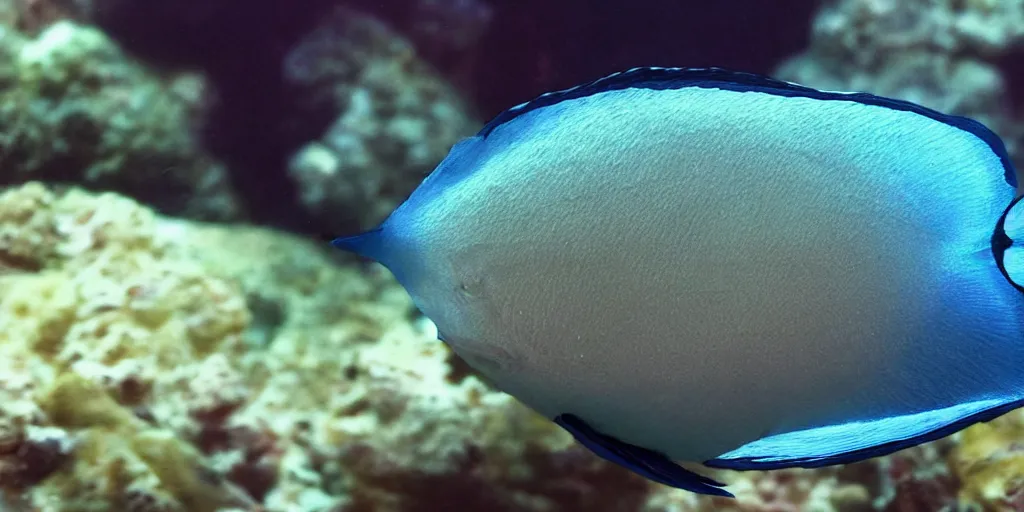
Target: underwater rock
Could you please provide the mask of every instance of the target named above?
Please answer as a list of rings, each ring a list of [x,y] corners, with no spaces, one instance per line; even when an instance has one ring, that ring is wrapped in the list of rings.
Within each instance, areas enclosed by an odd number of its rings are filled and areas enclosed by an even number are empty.
[[[810,49],[782,64],[776,72],[776,77],[827,90],[863,91],[912,101],[941,111],[976,118],[1003,136],[1012,155],[1021,161],[1024,148],[1024,120],[1010,118],[1010,101],[1006,78],[1000,67],[1001,59],[1024,50],[1024,0],[969,0],[965,1],[895,0],[832,0],[820,11],[813,24]]]
[[[169,256],[169,240],[157,237],[158,218],[152,211],[114,194],[93,195],[75,189],[59,195],[34,182],[0,194],[0,387],[5,409],[22,411],[15,418],[28,429],[51,429],[51,467],[30,486],[0,479],[5,499],[22,501],[47,510],[212,510],[216,507],[251,503],[242,491],[211,471],[187,438],[202,416],[190,417],[192,411],[208,409],[210,400],[231,394],[192,393],[211,363],[238,344],[250,318],[244,302],[230,283],[210,276],[193,263]],[[22,464],[32,461],[26,451],[13,455]],[[0,465],[12,467],[11,455],[5,455]],[[160,421],[158,414],[168,414],[168,421]]]
[[[317,137],[334,113],[329,112],[297,119],[291,115],[296,98],[286,89],[280,64],[289,48],[320,19],[322,13],[335,2],[331,0],[270,0],[253,3],[243,0],[185,0],[174,2],[143,0],[77,0],[89,4],[85,10],[87,17],[133,56],[159,69],[200,72],[205,79],[207,108],[195,134],[203,149],[222,163],[230,184],[249,220],[262,224],[293,231],[318,232],[318,228],[300,206],[295,188],[286,174],[288,157],[300,146]]]
[[[11,27],[21,32],[34,36],[52,24],[61,20],[80,20],[84,18],[83,7],[83,0],[0,0],[0,26]]]
[[[192,133],[201,113],[204,81],[196,75],[160,76],[128,58],[109,38],[94,28],[63,19],[50,24],[36,36],[29,37],[9,27],[0,27],[0,146],[1,183],[8,184],[37,180],[77,184],[96,190],[111,190],[131,195],[164,211],[206,219],[237,218],[241,212],[227,181],[223,166],[200,148]]]
[[[482,42],[495,20],[495,9],[488,0],[404,0],[388,2],[369,0],[348,0],[347,5],[372,15],[388,23],[411,41],[419,54],[428,62],[439,69],[447,78],[454,81],[465,94],[473,89],[473,74],[485,55],[481,52]]]
[[[91,19],[124,45],[127,51],[157,66],[184,67],[201,71],[209,88],[209,105],[198,134],[202,146],[224,163],[224,175],[250,218],[258,223],[297,232],[334,235],[358,231],[379,222],[440,162],[454,143],[480,127],[459,95],[399,34],[368,15],[345,7],[333,8],[322,0],[306,0],[300,9],[287,2],[273,1],[255,8],[237,0],[189,2],[182,6],[133,0],[94,0],[88,10]],[[422,1],[423,7],[447,13],[451,10]]]
[[[890,512],[910,512],[940,510],[971,510],[956,500],[960,482],[949,466],[949,453],[956,441],[958,434],[941,440],[898,452],[890,456],[864,462],[858,466],[863,470],[854,474],[869,483],[874,492],[873,508]]]
[[[841,468],[806,470],[797,469],[768,472],[749,472],[739,473],[723,471],[715,474],[729,483],[729,490],[735,493],[736,499],[699,495],[681,490],[665,488],[654,493],[643,507],[642,512],[700,512],[704,511],[737,512],[866,512],[872,509],[870,489],[861,483],[844,481]]]
[[[25,489],[39,483],[58,470],[67,459],[73,448],[71,440],[66,431],[60,428],[41,426],[43,414],[37,405],[24,396],[25,387],[31,384],[9,376],[0,385],[3,401],[0,407],[0,489],[13,490]]]
[[[393,2],[386,5],[370,0],[349,0],[349,4],[360,9],[364,9],[387,20],[415,43],[418,51],[439,58],[445,54],[466,52],[480,41],[494,17],[494,9],[485,0],[405,0]]]
[[[288,172],[297,185],[300,202],[313,213],[326,230],[337,234],[370,228],[387,216],[444,157],[455,142],[479,129],[480,123],[471,117],[469,109],[453,88],[417,56],[413,46],[382,23],[351,10],[339,9],[296,45],[285,61],[286,80],[308,100],[298,111],[296,119],[315,117],[318,112],[334,112],[334,118],[320,138],[297,151],[291,159]]]
[[[978,425],[963,432],[956,447],[951,451],[950,464],[952,471],[962,483],[958,497],[961,502],[991,510],[1024,510],[1024,411],[1018,411],[1004,416],[990,423]]]

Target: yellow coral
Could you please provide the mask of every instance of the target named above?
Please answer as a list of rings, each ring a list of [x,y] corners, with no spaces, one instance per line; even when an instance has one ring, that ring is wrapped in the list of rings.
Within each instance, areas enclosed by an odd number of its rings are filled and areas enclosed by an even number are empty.
[[[41,404],[51,421],[57,425],[70,428],[84,428],[95,427],[113,430],[131,428],[137,420],[129,411],[121,407],[97,385],[81,376],[73,373],[65,373],[58,378],[53,387],[41,400]]]
[[[1021,441],[1024,437],[1024,412],[1015,411],[988,423],[977,424],[962,432],[960,442],[951,455],[951,466],[962,482],[960,501],[982,505],[987,510],[1012,510],[1009,499],[1024,492],[1024,445]]]
[[[158,236],[158,216],[133,201],[111,194],[90,194],[75,189],[58,195],[33,182],[0,194],[0,264],[15,264],[20,271],[0,274],[0,391],[31,403],[33,397],[41,409],[33,420],[73,432],[79,440],[73,462],[46,481],[40,495],[61,496],[61,510],[184,510],[211,511],[220,506],[247,505],[247,500],[207,466],[201,454],[180,436],[197,428],[187,423],[195,409],[237,407],[247,396],[221,384],[235,375],[230,363],[217,350],[234,350],[251,317],[240,292],[232,283],[212,276],[195,263],[169,253],[173,238]],[[152,395],[159,388],[161,395],[160,405],[182,420],[157,428],[138,417],[139,410],[158,408]],[[13,384],[18,375],[34,386],[18,388]],[[213,371],[215,382],[203,379]],[[166,401],[183,401],[168,408]]]
[[[51,255],[56,237],[53,221],[51,206],[55,199],[53,195],[39,183],[33,183],[0,194],[0,267],[36,269]]]

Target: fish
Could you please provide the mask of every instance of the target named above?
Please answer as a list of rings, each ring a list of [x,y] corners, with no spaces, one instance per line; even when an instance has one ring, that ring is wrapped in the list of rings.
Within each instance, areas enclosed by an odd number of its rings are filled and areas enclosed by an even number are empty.
[[[439,338],[489,382],[568,431],[589,450],[652,481],[701,494],[732,497],[727,485],[705,475],[719,469],[744,471],[841,465],[893,453],[995,418],[1024,404],[1024,257],[1016,240],[1022,237],[1019,178],[1002,140],[982,123],[904,101],[860,92],[828,92],[765,76],[720,68],[644,68],[626,70],[568,89],[548,93],[500,113],[475,135],[460,141],[400,206],[375,229],[334,240],[332,245],[385,265],[405,289],[418,309],[437,326]]]

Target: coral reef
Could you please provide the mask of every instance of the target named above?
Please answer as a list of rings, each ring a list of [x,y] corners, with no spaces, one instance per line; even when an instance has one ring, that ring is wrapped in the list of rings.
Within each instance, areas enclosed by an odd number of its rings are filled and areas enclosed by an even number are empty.
[[[339,9],[295,47],[286,60],[287,75],[295,88],[308,91],[313,99],[307,108],[332,110],[340,113],[319,140],[305,146],[292,157],[288,171],[298,186],[301,202],[328,228],[337,233],[373,227],[401,202],[447,153],[449,148],[462,137],[472,135],[480,124],[469,116],[467,107],[451,87],[419,59],[412,46],[379,22],[347,9]],[[311,111],[299,117],[311,117]]]
[[[239,343],[250,318],[243,299],[229,283],[209,276],[193,263],[167,258],[166,242],[155,239],[156,215],[134,202],[109,194],[94,196],[75,189],[59,196],[35,182],[5,192],[0,198],[0,357],[5,418],[10,418],[13,439],[37,440],[20,444],[30,450],[48,450],[38,459],[19,454],[20,461],[48,461],[41,467],[21,468],[16,478],[0,481],[7,491],[19,490],[26,479],[40,480],[40,471],[49,476],[21,498],[45,509],[48,500],[61,499],[58,510],[212,510],[219,505],[244,504],[252,501],[203,465],[198,452],[182,438],[188,430],[171,420],[157,426],[153,396],[164,397],[164,410],[178,421],[200,416],[212,395],[195,386],[210,378],[218,379],[216,400],[231,390],[214,364]]]
[[[115,44],[97,29],[66,20],[53,22],[33,38],[7,28],[1,28],[0,53],[0,163],[4,170],[1,180],[6,183],[42,180],[77,183],[98,190],[115,190],[137,197],[166,211],[210,219],[236,218],[240,213],[222,165],[200,150],[192,134],[201,109],[203,80],[194,74],[162,78],[126,57]]]
[[[1024,510],[1024,443],[1024,412],[1019,411],[1004,416],[990,423],[975,426],[959,435],[959,443],[951,449],[950,464],[951,471],[961,483],[957,498],[963,503],[983,505],[991,509],[1014,510]]]
[[[465,94],[474,88],[473,76],[485,56],[480,50],[484,39],[495,21],[495,9],[485,0],[406,0],[383,3],[371,0],[348,0],[347,5],[385,21],[408,38],[425,60],[437,68]]]
[[[311,0],[298,9],[286,2],[269,2],[254,8],[234,0],[173,4],[119,0],[94,0],[87,11],[93,20],[124,44],[127,51],[160,65],[184,66],[202,71],[211,91],[209,114],[202,119],[201,139],[205,147],[224,162],[229,180],[249,218],[263,224],[301,232],[340,234],[370,228],[384,218],[446,154],[456,141],[480,127],[455,89],[424,61],[412,44],[384,24],[360,12],[344,6],[326,10],[327,2]],[[418,2],[419,9],[436,13],[443,21],[468,9],[486,22],[487,10],[481,7],[447,6],[433,2]],[[247,23],[236,23],[236,11],[245,9]],[[450,44],[469,44],[460,38],[480,37],[466,34]],[[165,191],[160,197],[175,197]]]
[[[909,100],[943,111],[976,118],[1001,134],[1017,158],[1024,145],[1024,123],[1009,116],[1009,101],[1006,80],[998,65],[1000,60],[1024,49],[1024,2],[1017,0],[941,0],[833,0],[824,7],[813,23],[811,48],[806,52],[784,63],[776,72],[779,77],[822,89],[865,91]]]
[[[849,480],[843,468],[829,468],[822,470],[785,470],[770,472],[721,473],[717,476],[730,483],[729,490],[736,495],[736,499],[701,496],[678,490],[662,490],[654,492],[642,508],[641,512],[697,512],[706,511],[741,512],[851,512],[872,510],[870,489],[863,483]]]
[[[83,17],[82,8],[82,2],[75,0],[0,0],[0,26],[12,28],[29,35],[35,36],[40,31],[60,20],[79,20]]]

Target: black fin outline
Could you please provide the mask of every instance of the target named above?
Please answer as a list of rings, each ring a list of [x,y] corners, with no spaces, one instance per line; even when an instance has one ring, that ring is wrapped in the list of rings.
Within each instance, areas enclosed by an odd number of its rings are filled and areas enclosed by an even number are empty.
[[[571,433],[578,442],[605,460],[614,463],[650,480],[669,486],[702,494],[726,497],[734,497],[731,493],[722,488],[726,485],[683,468],[661,453],[626,443],[615,438],[598,432],[581,419],[573,414],[561,414],[554,419],[555,423]]]
[[[1005,267],[1005,251],[1016,243],[1005,233],[1005,224],[1007,216],[1020,201],[1024,199],[1024,195],[1015,198],[1006,208],[998,220],[995,227],[991,240],[991,247],[994,259],[1001,273],[1008,282],[1017,290],[1024,293],[1024,287],[1014,281]]]
[[[821,100],[848,101],[914,113],[965,131],[983,140],[997,156],[1004,168],[1004,179],[1010,186],[1017,187],[1016,172],[1002,139],[980,122],[969,118],[945,114],[911,102],[878,96],[862,92],[850,93],[823,91],[757,74],[730,70],[716,67],[695,68],[638,67],[609,75],[575,87],[543,94],[532,100],[510,108],[499,114],[482,128],[478,135],[485,138],[500,126],[529,112],[570,100],[590,96],[604,92],[634,88],[661,90],[680,89],[694,87],[727,90],[739,92],[759,92],[786,97],[801,97]]]

